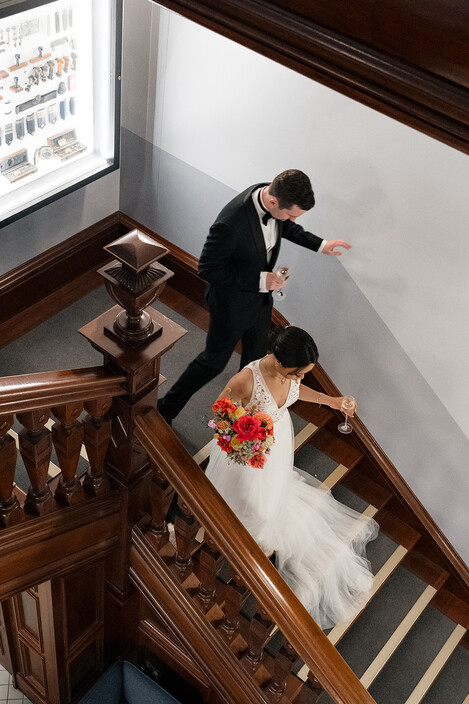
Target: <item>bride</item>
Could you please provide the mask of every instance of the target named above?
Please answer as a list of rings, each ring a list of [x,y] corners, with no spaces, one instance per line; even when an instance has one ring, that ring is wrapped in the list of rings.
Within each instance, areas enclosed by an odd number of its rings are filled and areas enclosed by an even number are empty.
[[[376,522],[337,502],[329,491],[319,488],[319,482],[307,473],[293,467],[294,455],[293,430],[288,407],[298,399],[340,409],[342,397],[334,398],[313,390],[301,384],[304,375],[313,368],[318,358],[317,347],[309,334],[300,328],[290,326],[275,330],[270,341],[270,354],[249,364],[228,382],[228,386],[219,398],[227,395],[228,389],[233,402],[239,402],[244,406],[258,404],[260,410],[270,415],[274,423],[274,443],[266,463],[261,469],[233,463],[214,441],[206,475],[266,554],[274,552],[277,569],[321,628],[328,628],[351,619],[364,607],[372,584],[372,574],[365,553],[365,544],[376,537],[378,530]]]

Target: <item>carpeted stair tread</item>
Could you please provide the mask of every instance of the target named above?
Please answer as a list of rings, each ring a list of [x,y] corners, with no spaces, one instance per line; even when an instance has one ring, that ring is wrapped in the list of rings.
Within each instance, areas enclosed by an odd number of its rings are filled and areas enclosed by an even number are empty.
[[[295,455],[295,467],[307,472],[317,479],[321,482],[327,478],[337,466],[336,462],[310,444],[305,444]]]
[[[422,593],[427,585],[404,568],[398,567],[381,589],[374,597],[339,643],[337,649],[357,675],[361,677],[370,663],[389,639],[412,606]],[[361,647],[356,648],[359,642]],[[389,603],[393,605],[390,609]]]
[[[394,552],[397,546],[397,544],[388,537],[384,533],[380,532],[375,540],[367,544],[366,551],[366,555],[371,565],[371,569],[374,576],[378,572],[388,559]]]
[[[290,412],[291,420],[292,420],[293,430],[295,435],[301,431],[308,423],[308,421],[293,412]]]
[[[462,704],[469,695],[469,650],[460,644],[456,649],[441,673],[422,701],[422,704]]]
[[[422,615],[396,652],[377,678],[372,684],[369,691],[379,704],[404,704],[427,669],[453,631],[455,624],[440,612],[429,606]]]

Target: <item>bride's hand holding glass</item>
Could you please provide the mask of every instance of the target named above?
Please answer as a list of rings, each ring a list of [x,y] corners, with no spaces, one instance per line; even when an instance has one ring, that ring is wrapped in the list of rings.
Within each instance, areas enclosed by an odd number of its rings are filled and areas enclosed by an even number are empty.
[[[345,434],[350,434],[353,430],[352,426],[348,422],[349,417],[353,417],[357,407],[357,404],[354,398],[350,396],[346,396],[344,397],[340,397],[336,400],[339,402],[338,408],[344,413],[345,421],[339,424],[338,427],[339,432]]]

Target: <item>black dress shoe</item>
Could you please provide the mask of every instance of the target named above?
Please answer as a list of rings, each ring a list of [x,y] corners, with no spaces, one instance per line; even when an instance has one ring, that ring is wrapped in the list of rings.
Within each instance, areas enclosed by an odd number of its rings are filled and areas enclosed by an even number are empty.
[[[157,409],[158,411],[162,416],[170,428],[172,425],[172,418],[168,417],[166,413],[165,412],[164,403],[164,399],[158,399],[157,404]]]

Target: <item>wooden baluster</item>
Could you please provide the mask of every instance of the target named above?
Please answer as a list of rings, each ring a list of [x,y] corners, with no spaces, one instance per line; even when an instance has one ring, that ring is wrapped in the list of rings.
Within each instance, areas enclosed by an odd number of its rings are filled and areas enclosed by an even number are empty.
[[[162,548],[169,541],[169,534],[166,517],[174,495],[174,489],[164,476],[160,469],[153,465],[153,473],[150,488],[150,499],[152,519],[151,526],[151,534],[154,538],[158,549]]]
[[[83,424],[78,419],[83,409],[83,402],[74,402],[52,408],[52,413],[57,419],[52,428],[52,438],[61,472],[61,476],[54,497],[67,505],[71,505],[83,501],[84,497],[83,489],[76,475],[84,434]]]
[[[0,526],[6,527],[20,520],[20,508],[18,500],[13,494],[14,479],[16,466],[17,456],[16,444],[14,439],[8,432],[13,424],[14,418],[13,414],[9,414],[0,416]]]
[[[199,559],[197,575],[200,582],[197,597],[202,604],[205,611],[209,610],[215,602],[217,573],[224,559],[222,554],[216,547],[214,542],[209,536],[205,535],[205,542],[199,554]]]
[[[307,676],[307,681],[303,685],[298,695],[294,699],[295,704],[315,704],[322,692],[324,691],[321,685],[310,670]]]
[[[287,685],[287,678],[294,665],[299,659],[299,657],[291,645],[285,639],[276,656],[274,666],[274,673],[272,678],[264,690],[266,697],[270,702],[275,703],[280,701],[285,693]]]
[[[269,637],[272,630],[273,623],[267,613],[262,607],[258,606],[258,610],[252,619],[249,630],[248,645],[248,650],[243,656],[241,661],[245,668],[252,674],[259,668],[264,656],[264,647]]]
[[[28,490],[24,506],[27,511],[40,516],[55,510],[56,505],[47,482],[48,473],[52,448],[52,440],[50,431],[44,426],[50,416],[49,409],[40,409],[34,411],[17,414],[18,421],[24,426],[19,433],[19,447],[31,484]]]
[[[220,626],[220,632],[222,636],[228,642],[232,642],[240,629],[240,614],[242,606],[249,592],[242,582],[240,576],[232,571],[232,575],[225,588],[225,593],[224,616]]]
[[[178,503],[181,513],[176,516],[174,524],[177,550],[175,559],[175,563],[181,579],[185,579],[191,571],[192,563],[192,552],[197,545],[195,538],[200,525],[185,502],[179,496]]]
[[[89,462],[89,467],[83,485],[85,491],[94,496],[100,496],[109,493],[109,481],[104,471],[104,464],[110,440],[112,423],[111,419],[104,419],[112,403],[112,398],[103,398],[85,402],[84,407],[87,412],[84,427],[84,442]]]

